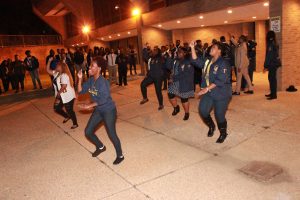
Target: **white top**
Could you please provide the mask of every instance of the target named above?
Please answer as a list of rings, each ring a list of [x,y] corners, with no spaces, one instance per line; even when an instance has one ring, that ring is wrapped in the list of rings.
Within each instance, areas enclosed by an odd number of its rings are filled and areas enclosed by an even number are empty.
[[[108,66],[112,66],[116,65],[116,59],[117,55],[115,54],[109,54],[102,57],[106,60],[107,60],[107,62]]]
[[[75,98],[76,98],[75,90],[74,89],[71,85],[69,76],[66,73],[60,74],[57,72],[53,71],[54,80],[56,77],[57,88],[53,83],[55,90],[55,97],[56,97],[58,92],[61,88],[61,84],[63,84],[67,85],[66,90],[66,91],[61,93],[60,95],[63,103],[64,104],[69,102]]]

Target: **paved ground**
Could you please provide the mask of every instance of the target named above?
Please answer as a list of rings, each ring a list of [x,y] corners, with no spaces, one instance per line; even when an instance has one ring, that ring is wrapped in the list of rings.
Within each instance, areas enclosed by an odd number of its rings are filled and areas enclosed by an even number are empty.
[[[229,131],[230,135],[224,144],[215,144],[218,135],[212,138],[206,138],[207,129],[201,121],[197,113],[198,98],[192,100],[191,117],[188,122],[184,122],[182,112],[176,117],[171,117],[172,108],[165,97],[166,108],[162,112],[157,111],[157,103],[153,87],[149,88],[150,102],[143,106],[139,105],[140,96],[139,87],[140,80],[132,81],[127,88],[112,87],[113,97],[117,104],[118,110],[117,130],[121,139],[126,159],[120,166],[113,166],[112,161],[116,156],[102,125],[96,133],[108,147],[106,152],[97,158],[92,158],[89,152],[95,149],[84,137],[83,131],[90,114],[77,112],[80,127],[76,130],[70,130],[71,124],[64,125],[61,118],[54,113],[52,109],[53,97],[27,98],[22,101],[9,102],[0,100],[0,200],[21,199],[69,199],[142,200],[146,199],[183,200],[300,200],[300,131],[298,127],[300,119],[300,94],[281,92],[278,100],[270,102],[265,100],[264,95],[266,91],[265,75],[257,74],[255,84],[256,93],[252,96],[243,95],[232,100],[228,114]],[[263,162],[262,166],[255,166],[256,173],[263,177],[267,172],[260,168],[269,163],[274,165],[283,171],[270,180],[265,182],[241,172],[241,168],[245,169],[252,162],[256,163]],[[87,101],[84,97],[78,101]]]

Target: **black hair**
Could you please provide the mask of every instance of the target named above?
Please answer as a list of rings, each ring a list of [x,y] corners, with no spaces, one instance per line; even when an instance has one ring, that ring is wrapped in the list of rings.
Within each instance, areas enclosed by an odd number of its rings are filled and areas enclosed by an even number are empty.
[[[217,42],[212,45],[213,46],[217,46],[218,49],[221,50],[221,56],[224,56],[225,52],[225,50],[224,46],[221,42]]]
[[[220,39],[221,42],[225,42],[226,40],[225,36],[221,36]]]
[[[247,42],[247,36],[243,35],[241,35],[240,38],[241,40],[242,38],[243,42]]]
[[[266,39],[267,43],[268,43],[272,41],[276,42],[274,43],[277,44],[276,35],[274,31],[268,31],[267,36],[266,34]]]

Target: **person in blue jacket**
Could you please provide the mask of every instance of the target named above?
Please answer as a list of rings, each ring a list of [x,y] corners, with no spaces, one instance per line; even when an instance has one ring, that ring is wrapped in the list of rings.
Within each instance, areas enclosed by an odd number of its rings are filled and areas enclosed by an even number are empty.
[[[264,72],[267,71],[268,71],[268,77],[270,88],[270,93],[271,94],[265,95],[269,101],[270,100],[277,99],[277,69],[281,66],[281,62],[279,56],[279,48],[277,44],[275,32],[273,31],[269,31],[267,34],[266,41],[267,39],[267,48],[265,60],[264,65]]]
[[[221,43],[217,42],[211,46],[210,54],[211,58],[204,60],[199,64],[203,71],[203,75],[200,92],[198,94],[201,98],[199,105],[199,113],[204,122],[209,128],[208,137],[213,137],[215,129],[215,125],[209,113],[214,109],[215,116],[220,133],[220,135],[216,142],[219,143],[223,143],[227,136],[227,122],[225,116],[229,104],[232,96],[232,92],[231,80],[230,76],[231,70],[230,65],[227,61],[223,59],[222,54],[223,52]],[[192,51],[192,58],[196,60],[197,56],[194,47],[194,43],[191,43]]]
[[[86,110],[93,110],[92,116],[91,116],[85,129],[85,135],[89,141],[90,141],[96,146],[96,150],[92,154],[93,157],[97,157],[98,155],[106,150],[106,148],[104,145],[95,134],[96,129],[101,122],[104,122],[107,130],[107,133],[115,148],[117,156],[113,164],[116,165],[122,162],[124,158],[122,151],[121,144],[118,136],[116,132],[116,122],[117,112],[115,104],[111,97],[110,90],[110,85],[108,81],[100,74],[101,70],[101,66],[106,62],[102,62],[98,59],[93,60],[89,69],[89,73],[90,77],[86,82],[82,84],[82,71],[79,71],[78,76],[79,81],[78,84],[78,93],[81,94],[89,93],[93,103],[79,105],[80,108]]]
[[[177,55],[178,55],[176,59],[170,59],[171,64],[168,64],[167,67],[169,67],[171,72],[171,76],[169,81],[168,94],[169,100],[172,105],[174,109],[172,114],[173,116],[177,115],[180,111],[180,107],[177,103],[177,97],[181,98],[181,102],[184,109],[185,113],[183,120],[189,120],[189,98],[194,97],[194,62],[191,58],[191,56],[187,48],[179,47],[177,51]]]

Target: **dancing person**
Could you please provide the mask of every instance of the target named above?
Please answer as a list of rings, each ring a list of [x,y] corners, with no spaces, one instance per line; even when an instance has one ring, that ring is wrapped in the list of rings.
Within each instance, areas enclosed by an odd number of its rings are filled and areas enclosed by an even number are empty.
[[[164,73],[163,69],[165,66],[165,60],[162,58],[161,51],[158,47],[159,46],[155,46],[151,52],[151,56],[148,61],[148,66],[149,70],[145,78],[144,79],[141,83],[141,90],[143,98],[143,99],[140,103],[141,105],[146,103],[149,101],[147,95],[147,88],[149,85],[154,83],[155,87],[156,94],[159,104],[158,110],[162,110],[164,108],[163,104],[162,85],[163,77]]]
[[[119,87],[120,85],[121,87],[124,82],[124,86],[127,86],[127,66],[129,63],[128,56],[126,56],[126,53],[125,55],[123,48],[121,51],[120,49],[120,53],[117,57],[116,60],[116,64],[118,64],[119,83]]]
[[[199,103],[199,113],[204,122],[209,128],[208,137],[213,137],[215,129],[215,125],[213,120],[210,115],[210,112],[214,109],[216,119],[220,133],[220,135],[216,142],[219,143],[223,143],[227,136],[227,122],[225,116],[232,94],[232,90],[230,76],[231,71],[230,64],[226,62],[222,56],[222,43],[216,42],[211,46],[210,55],[211,59],[202,60],[199,64],[203,70],[203,75],[201,87],[202,88],[198,95],[202,97]],[[192,53],[192,58],[195,59],[198,58],[194,49],[194,43],[191,43]]]
[[[249,69],[248,71],[249,63],[247,45],[247,37],[243,35],[241,35],[239,39],[239,43],[238,44],[232,36],[231,39],[232,43],[236,46],[235,57],[235,66],[237,69],[237,80],[235,92],[233,92],[233,95],[240,95],[241,86],[242,82],[242,77],[244,77],[247,83],[247,88],[249,89],[243,93],[248,94],[252,94],[254,93],[253,88],[253,86],[249,76]]]
[[[54,108],[55,112],[63,117],[64,117],[63,123],[65,123],[71,119],[73,123],[71,129],[74,129],[78,127],[77,118],[73,108],[76,96],[73,84],[72,76],[66,63],[65,63],[61,61],[53,60],[55,58],[51,57],[48,61],[46,69],[48,74],[53,76],[53,85],[55,93],[55,97]],[[50,65],[56,65],[55,70],[51,70]],[[63,111],[63,107],[65,108],[67,112]]]
[[[81,94],[89,93],[91,98],[93,102],[88,104],[82,104],[78,106],[84,110],[90,110],[94,109],[92,114],[85,129],[85,135],[89,141],[95,145],[96,149],[92,154],[93,157],[96,157],[100,154],[106,150],[106,148],[104,145],[95,134],[96,129],[101,122],[105,122],[104,123],[107,129],[107,133],[115,148],[117,156],[113,164],[116,165],[122,162],[124,158],[121,147],[120,141],[116,132],[116,122],[117,112],[115,104],[111,97],[110,90],[110,85],[108,81],[100,74],[102,66],[104,62],[100,62],[100,59],[93,59],[89,71],[90,78],[86,82],[82,84],[82,72],[78,73],[79,84],[78,85],[78,93]]]
[[[267,34],[266,38],[267,44],[267,48],[265,60],[264,65],[264,72],[268,71],[268,77],[270,89],[270,94],[266,95],[264,96],[266,96],[268,100],[272,100],[277,99],[277,70],[281,65],[281,63],[279,55],[279,47],[276,40],[276,35],[274,31],[269,31]]]
[[[29,71],[29,73],[31,77],[34,88],[32,89],[37,89],[36,82],[37,81],[39,85],[40,89],[42,89],[42,85],[39,76],[39,63],[37,58],[33,56],[31,56],[31,54],[30,50],[26,50],[25,54],[26,54],[27,57],[24,59],[24,63],[26,67],[27,71]]]
[[[194,63],[191,59],[190,55],[187,49],[183,47],[179,47],[177,51],[177,59],[171,61],[171,77],[169,81],[168,94],[169,100],[172,105],[174,109],[172,114],[173,116],[177,115],[180,111],[180,107],[177,103],[176,97],[180,97],[182,105],[184,109],[185,113],[183,120],[188,120],[190,115],[189,112],[189,98],[194,97]],[[169,64],[166,66],[169,67]]]

